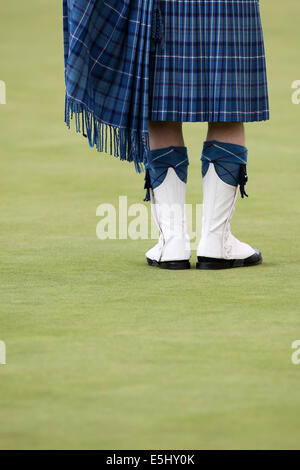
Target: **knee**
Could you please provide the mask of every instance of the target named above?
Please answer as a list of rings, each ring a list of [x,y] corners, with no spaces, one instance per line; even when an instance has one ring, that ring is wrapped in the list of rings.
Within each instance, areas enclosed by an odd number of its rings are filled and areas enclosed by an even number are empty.
[[[182,130],[182,122],[155,121],[149,121],[150,146],[151,150],[157,148],[163,148],[171,146],[184,146],[184,140]]]
[[[150,131],[159,132],[177,132],[182,130],[182,122],[161,121],[149,121],[149,129]]]
[[[207,140],[215,140],[243,145],[245,145],[245,137],[244,124],[241,122],[218,122],[214,123],[208,123],[208,129]]]
[[[208,130],[215,131],[229,132],[230,131],[239,131],[243,130],[244,126],[244,123],[240,122],[209,122],[208,125]]]

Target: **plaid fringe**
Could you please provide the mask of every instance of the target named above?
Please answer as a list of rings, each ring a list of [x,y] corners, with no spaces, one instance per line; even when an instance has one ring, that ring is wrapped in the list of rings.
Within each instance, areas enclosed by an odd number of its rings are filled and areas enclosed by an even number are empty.
[[[123,128],[104,122],[95,115],[87,106],[71,98],[66,95],[65,104],[65,122],[70,130],[72,120],[74,120],[76,133],[80,133],[88,139],[90,147],[94,147],[100,152],[104,152],[109,154],[124,161],[133,162],[136,170],[139,174],[144,171],[144,163],[139,160],[140,155],[144,155],[143,162],[150,151],[149,132],[139,131]]]

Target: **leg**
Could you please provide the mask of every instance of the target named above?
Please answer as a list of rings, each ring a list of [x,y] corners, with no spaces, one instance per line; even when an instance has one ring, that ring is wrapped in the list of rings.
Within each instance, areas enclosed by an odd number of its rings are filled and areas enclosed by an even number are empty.
[[[245,134],[244,123],[209,123],[208,126],[207,141],[215,140],[221,142],[225,142],[245,146]]]
[[[150,144],[151,151],[148,156],[148,160],[145,166],[146,170],[146,185],[148,197],[151,202],[152,215],[160,232],[159,242],[145,254],[149,265],[167,269],[190,269],[190,242],[186,231],[185,212],[185,197],[187,177],[188,157],[182,133],[182,123],[172,122],[149,122]]]
[[[153,121],[149,122],[150,146],[151,150],[165,148],[171,146],[175,146],[184,147],[184,141],[181,122]]]
[[[203,193],[203,209],[202,236],[197,251],[198,260],[197,269],[221,269],[256,265],[262,262],[261,252],[245,243],[241,242],[232,235],[230,229],[230,223],[234,210],[239,187],[243,198],[246,193],[244,187],[247,181],[246,169],[247,159],[247,149],[245,145],[244,123],[210,123],[208,130],[207,140],[204,144],[202,159]]]

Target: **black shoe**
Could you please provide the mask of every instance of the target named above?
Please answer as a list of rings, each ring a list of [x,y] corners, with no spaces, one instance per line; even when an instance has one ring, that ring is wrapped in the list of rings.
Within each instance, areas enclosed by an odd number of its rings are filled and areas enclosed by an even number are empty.
[[[237,259],[229,260],[223,259],[213,258],[198,256],[198,261],[196,265],[196,269],[208,270],[212,270],[227,269],[239,267],[248,267],[257,265],[262,264],[263,260],[261,252],[257,249],[255,249],[256,253],[245,259]]]
[[[158,267],[162,269],[175,270],[181,270],[190,269],[190,263],[188,260],[170,261],[162,261],[160,262],[147,258],[147,261],[149,266]]]

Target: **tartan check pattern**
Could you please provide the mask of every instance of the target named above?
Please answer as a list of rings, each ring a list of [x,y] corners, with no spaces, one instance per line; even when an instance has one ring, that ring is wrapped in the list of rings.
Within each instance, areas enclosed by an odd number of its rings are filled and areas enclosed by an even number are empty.
[[[151,56],[150,73],[151,77],[150,96],[150,116],[153,121],[198,121],[221,122],[243,122],[269,120],[269,109],[264,44],[258,0],[159,0],[163,24],[164,43],[162,48],[159,44]]]
[[[269,118],[267,85],[264,48],[258,0],[63,0],[63,13],[66,92],[65,121],[69,127],[71,119],[75,118],[76,130],[87,137],[90,145],[124,160],[133,161],[137,172],[141,170],[149,152],[148,120],[193,121],[257,121]]]
[[[64,48],[65,60],[66,104],[65,121],[70,126],[70,119],[75,116],[76,130],[87,136],[91,146],[96,146],[98,150],[108,152],[123,160],[134,161],[137,170],[139,171],[145,155],[149,149],[148,121],[149,65],[151,38],[151,24],[153,0],[63,0]]]

